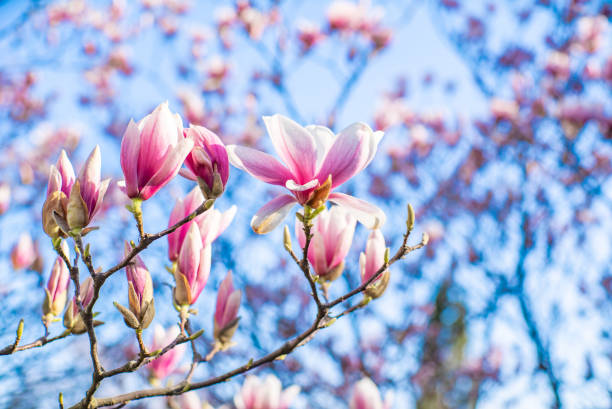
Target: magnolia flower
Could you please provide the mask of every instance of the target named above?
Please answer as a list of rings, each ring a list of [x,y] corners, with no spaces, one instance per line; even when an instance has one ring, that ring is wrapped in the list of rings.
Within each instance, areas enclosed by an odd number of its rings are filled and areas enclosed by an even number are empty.
[[[225,146],[218,136],[206,128],[201,126],[193,125],[184,132],[185,137],[193,140],[194,145],[193,149],[184,161],[187,168],[180,171],[181,175],[198,183],[207,198],[214,198],[220,196],[223,192],[229,176],[229,165],[227,152]]]
[[[147,328],[151,322],[155,313],[154,305],[152,280],[148,270],[140,257],[137,254],[126,267],[126,275],[128,282],[128,287],[129,309],[136,321],[128,322],[128,317],[125,322],[130,326],[136,328]],[[124,253],[126,257],[132,250],[131,246],[126,241]]]
[[[501,120],[514,121],[518,118],[519,114],[519,106],[517,102],[513,100],[506,100],[498,98],[495,98],[490,101],[490,109],[493,116],[496,120]]]
[[[74,334],[80,334],[86,332],[87,330],[85,323],[80,313],[78,305],[75,296],[65,312],[63,322],[65,327]],[[92,277],[87,277],[80,285],[79,299],[80,299],[83,309],[86,309],[92,300],[94,291],[94,283]],[[94,322],[94,326],[99,323]]]
[[[234,396],[234,404],[237,409],[287,409],[301,389],[295,385],[291,386],[283,391],[281,382],[275,375],[268,375],[264,381],[253,375],[246,376],[246,378],[241,390]]]
[[[0,215],[4,213],[8,210],[10,203],[11,196],[11,192],[10,185],[7,183],[0,183]]]
[[[185,306],[194,304],[202,291],[209,277],[211,264],[211,245],[204,246],[202,242],[200,231],[197,224],[192,223],[188,231],[182,244],[178,259],[177,267],[174,273],[176,284],[174,291],[174,299],[176,304],[180,306]]]
[[[193,139],[183,137],[183,131],[182,120],[178,114],[172,114],[168,107],[168,103],[164,102],[156,107],[154,111],[138,122],[130,121],[124,134],[121,145],[120,161],[125,180],[118,183],[119,187],[129,198],[147,200],[176,176],[180,168],[193,146]]]
[[[11,251],[11,260],[13,269],[18,270],[27,268],[33,265],[38,256],[36,247],[29,233],[21,233],[17,242],[13,247]]]
[[[87,226],[100,208],[106,191],[109,184],[110,178],[100,182],[101,164],[101,159],[99,146],[96,146],[89,156],[82,168],[78,177],[71,188],[67,203],[66,218],[67,226],[70,230],[77,229],[81,229]]]
[[[371,279],[383,265],[386,251],[385,240],[380,230],[376,229],[371,232],[368,238],[365,251],[360,254],[360,261],[361,282],[365,283]],[[374,280],[366,289],[365,293],[372,298],[377,298],[381,296],[386,289],[390,276],[388,269]]]
[[[186,344],[183,343],[175,346],[164,354],[158,357],[149,363],[148,367],[151,377],[158,379],[163,379],[175,371],[186,350]],[[154,326],[153,342],[150,349],[152,351],[160,350],[166,347],[174,341],[180,333],[178,326],[173,326],[165,330],[159,325]]]
[[[48,324],[53,318],[61,314],[65,306],[67,298],[67,292],[70,280],[70,274],[67,266],[62,258],[58,256],[55,261],[45,291],[45,299],[42,306],[43,314],[43,321]],[[67,257],[68,255],[68,248],[64,241],[62,244],[62,249]]]
[[[356,220],[341,207],[335,206],[329,210],[325,210],[320,213],[314,221],[312,231],[312,237],[308,252],[308,258],[316,274],[327,281],[332,281],[339,277],[343,270],[344,266],[344,260],[350,248],[355,230]],[[302,223],[296,220],[296,233],[300,246],[304,248],[306,241]]]
[[[384,402],[383,401],[377,386],[370,378],[363,378],[355,384],[349,406],[350,409],[390,409],[392,404],[392,399],[391,395],[387,395]]]
[[[222,347],[228,344],[237,328],[239,319],[237,315],[240,306],[241,294],[241,290],[235,290],[233,285],[231,271],[229,271],[221,284],[218,291],[214,319],[214,338]]]
[[[66,152],[62,150],[56,164],[50,167],[47,196],[43,206],[42,215],[43,229],[50,237],[55,238],[59,236],[65,236],[65,234],[60,228],[57,223],[56,218],[65,219],[66,217],[68,201],[75,179],[75,174],[72,165],[67,156]],[[58,213],[55,217],[53,212]]]
[[[172,233],[168,235],[168,256],[171,261],[175,262],[178,258],[181,246],[188,231],[191,224],[197,224],[201,234],[202,242],[205,247],[212,243],[229,226],[235,215],[237,206],[233,206],[225,212],[221,212],[213,208],[198,216],[191,221],[183,225]],[[170,216],[168,227],[171,227],[192,213],[204,202],[204,198],[200,190],[196,187],[183,199],[178,199]]]
[[[383,132],[373,132],[369,126],[363,123],[355,123],[346,128],[336,136],[327,127],[311,125],[305,128],[280,114],[263,118],[275,149],[285,164],[281,163],[271,155],[246,147],[231,145],[227,147],[231,163],[237,167],[266,183],[285,186],[293,195],[284,194],[276,197],[262,207],[251,220],[251,226],[255,232],[261,234],[268,233],[280,223],[296,203],[314,208],[320,207],[327,199],[346,208],[362,223],[372,229],[384,224],[385,216],[380,209],[362,200],[340,193],[329,193],[334,189],[365,168],[372,161]]]

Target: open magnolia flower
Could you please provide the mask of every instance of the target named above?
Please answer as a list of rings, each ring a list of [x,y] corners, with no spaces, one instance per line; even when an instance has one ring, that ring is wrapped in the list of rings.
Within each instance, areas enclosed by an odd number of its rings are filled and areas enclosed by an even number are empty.
[[[381,226],[385,220],[385,215],[380,209],[364,201],[342,193],[332,192],[336,188],[362,170],[372,161],[383,133],[379,131],[375,132],[366,124],[358,122],[349,126],[336,135],[329,129],[323,126],[310,125],[304,128],[288,118],[278,115],[263,118],[275,149],[284,164],[268,154],[251,148],[233,145],[227,147],[230,161],[233,165],[249,173],[253,176],[267,183],[286,187],[292,193],[279,195],[263,206],[251,220],[251,226],[256,233],[262,234],[270,232],[282,221],[296,203],[316,209],[329,200],[343,207],[367,227],[373,229]]]

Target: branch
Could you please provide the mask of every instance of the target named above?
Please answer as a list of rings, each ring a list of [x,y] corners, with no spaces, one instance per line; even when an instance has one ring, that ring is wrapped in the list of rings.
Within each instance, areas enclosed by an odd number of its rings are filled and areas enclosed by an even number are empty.
[[[23,332],[24,324],[24,320],[20,319],[16,333],[16,338],[14,343],[0,350],[0,355],[9,355],[15,352],[26,350],[34,348],[41,347],[47,344],[66,337],[70,335],[70,331],[66,330],[59,335],[49,338],[46,336],[41,337],[34,341],[28,344],[19,345]]]

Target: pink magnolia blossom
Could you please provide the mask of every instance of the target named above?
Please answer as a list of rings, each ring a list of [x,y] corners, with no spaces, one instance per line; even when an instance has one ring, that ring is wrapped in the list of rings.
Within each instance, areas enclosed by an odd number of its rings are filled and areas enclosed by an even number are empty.
[[[192,223],[181,246],[176,270],[174,274],[176,283],[174,291],[174,298],[177,305],[182,306],[191,305],[195,303],[206,283],[210,274],[211,262],[211,246],[203,244],[200,231],[197,224]]]
[[[238,312],[240,305],[242,291],[234,289],[232,278],[231,271],[228,271],[227,275],[220,285],[217,296],[216,307],[214,317],[214,338],[221,344],[227,344],[231,339],[238,325]]]
[[[64,315],[64,326],[75,334],[85,333],[87,329],[84,321],[80,313],[76,298],[76,296],[73,298]],[[79,297],[83,308],[87,308],[93,298],[94,292],[94,283],[92,277],[87,277],[80,285]]]
[[[64,236],[64,232],[62,232],[53,213],[56,212],[59,217],[65,219],[67,213],[68,199],[76,178],[72,165],[63,149],[55,165],[50,166],[46,200],[43,205],[42,216],[43,230],[51,237]]]
[[[378,271],[383,266],[386,249],[385,241],[381,231],[378,228],[370,232],[367,242],[365,252],[361,252],[359,261],[360,265],[361,282],[365,283],[371,279]],[[370,284],[366,290],[366,294],[373,298],[378,298],[385,290],[388,284],[389,278],[389,273],[387,269],[385,272],[380,275]]]
[[[175,371],[185,353],[187,347],[184,343],[175,346],[164,354],[155,359],[148,364],[148,367],[151,377],[158,379],[163,379]],[[153,342],[149,350],[153,351],[165,348],[167,346],[175,340],[180,333],[178,326],[173,326],[165,330],[158,324],[154,328]]]
[[[275,149],[285,164],[283,164],[270,155],[247,147],[232,145],[227,147],[231,163],[237,167],[266,183],[285,186],[293,195],[284,194],[276,197],[262,207],[251,220],[251,226],[256,233],[262,234],[270,232],[282,221],[296,203],[316,208],[323,204],[326,199],[346,208],[362,223],[372,229],[384,224],[385,216],[380,209],[364,201],[341,193],[328,193],[349,179],[366,167],[374,157],[383,132],[373,132],[367,124],[355,123],[341,131],[337,136],[327,127],[311,125],[305,128],[286,117],[279,115],[263,118]]]
[[[99,146],[96,146],[89,156],[82,168],[77,179],[72,186],[68,200],[66,216],[67,224],[70,229],[80,229],[86,227],[101,207],[102,202],[110,181],[110,179],[100,180],[101,168],[101,159]]]
[[[128,294],[130,310],[138,320],[142,328],[147,328],[154,316],[153,295],[153,286],[151,276],[146,266],[140,257],[137,254],[126,267],[126,275],[128,282]],[[126,257],[133,249],[126,241],[124,253]]]
[[[198,216],[193,220],[183,225],[172,233],[168,235],[168,256],[171,261],[175,262],[178,258],[181,246],[188,231],[191,224],[197,224],[200,231],[204,247],[210,245],[229,225],[232,221],[236,213],[236,206],[232,206],[227,211],[223,212],[213,208]],[[184,199],[178,199],[170,216],[168,227],[170,227],[186,217],[193,212],[204,202],[204,198],[199,188],[195,187]]]
[[[561,79],[567,79],[570,74],[570,58],[568,54],[563,52],[557,51],[553,51],[549,56],[545,66],[546,71],[553,75]]]
[[[7,183],[0,183],[0,215],[6,212],[8,209],[10,205],[11,195],[11,189],[9,184]]]
[[[118,183],[120,187],[129,198],[146,200],[151,197],[177,175],[185,159],[193,147],[193,139],[183,137],[183,131],[182,120],[178,114],[172,114],[168,107],[168,103],[164,102],[156,107],[154,111],[136,123],[131,119],[122,138],[120,160],[125,180]]]
[[[187,168],[180,171],[181,175],[191,180],[197,181],[200,186],[205,193],[207,198],[217,197],[224,191],[229,175],[229,166],[228,155],[225,146],[221,140],[217,135],[206,128],[201,126],[193,125],[184,131],[185,137],[193,140],[194,146],[191,152],[184,161]]]
[[[349,409],[390,409],[392,404],[392,399],[391,395],[387,395],[384,402],[383,401],[377,386],[370,378],[363,378],[355,384],[349,405]]]
[[[237,409],[288,409],[295,398],[299,394],[300,388],[295,385],[291,386],[284,390],[280,381],[275,375],[268,375],[263,381],[259,378],[250,374],[246,378],[241,390],[234,396],[234,404]]]
[[[13,247],[11,251],[11,260],[13,269],[18,270],[27,268],[33,265],[37,258],[38,257],[37,250],[29,233],[21,233],[17,242]]]
[[[58,256],[55,261],[45,291],[46,296],[42,306],[44,319],[43,320],[47,321],[56,316],[60,315],[65,306],[67,298],[67,292],[70,280],[70,274],[67,266],[62,258]],[[68,248],[64,240],[63,244],[63,252],[68,256]]]
[[[316,274],[327,281],[332,281],[339,277],[343,270],[344,266],[344,260],[351,246],[355,229],[356,221],[353,217],[342,208],[338,206],[334,206],[329,210],[322,211],[314,220],[312,231],[312,237],[308,252],[308,258]],[[302,223],[296,220],[296,234],[301,248],[304,248],[306,241]]]
[[[579,19],[577,25],[577,40],[580,47],[585,51],[592,53],[597,51],[601,46],[605,38],[604,34],[608,31],[609,23],[605,15],[597,15],[595,16],[584,16]]]

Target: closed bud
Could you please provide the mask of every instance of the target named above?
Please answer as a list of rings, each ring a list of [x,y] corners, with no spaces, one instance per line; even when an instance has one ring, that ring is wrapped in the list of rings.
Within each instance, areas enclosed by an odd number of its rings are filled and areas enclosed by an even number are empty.
[[[64,326],[74,334],[80,334],[86,332],[87,328],[83,319],[82,314],[80,314],[79,308],[77,302],[76,297],[73,297],[73,300],[66,310],[63,322]],[[93,297],[94,285],[92,277],[89,277],[81,283],[79,296],[83,309],[86,309]]]
[[[191,180],[197,181],[200,187],[202,192],[207,199],[215,198],[221,195],[224,191],[229,175],[229,161],[227,152],[225,146],[219,137],[214,133],[206,128],[201,126],[192,125],[184,131],[184,138],[193,141],[193,149],[185,160],[186,169],[181,170],[181,175]]]
[[[211,248],[210,244],[204,245],[197,223],[192,223],[186,235],[182,244],[178,259],[177,268],[174,274],[175,279],[174,298],[175,303],[179,306],[186,306],[194,304],[202,291],[209,277],[211,264]]]
[[[308,259],[314,270],[315,274],[319,276],[324,282],[330,282],[336,280],[341,274],[344,268],[344,260],[351,246],[356,225],[356,219],[341,207],[335,206],[328,210],[322,210],[319,215],[315,218],[311,229],[312,237],[308,250]],[[301,248],[305,248],[306,238],[303,229],[303,223],[298,221],[296,224],[296,234]]]
[[[45,289],[45,299],[42,306],[43,314],[43,320],[47,323],[51,321],[54,317],[59,316],[65,307],[70,279],[69,271],[64,261],[61,257],[57,257],[53,266],[49,280]],[[62,246],[66,249],[62,249],[67,256],[68,253],[67,246]]]
[[[385,254],[387,250],[383,236],[380,230],[376,229],[370,233],[366,246],[366,250],[360,254],[360,263],[361,279],[362,283],[368,282],[385,264]],[[372,298],[379,298],[384,292],[388,285],[391,273],[387,270],[382,273],[371,283],[367,287],[365,291],[368,296]]]
[[[154,307],[152,279],[148,270],[140,257],[137,254],[126,267],[126,274],[128,282],[128,295],[130,311],[134,314],[142,328],[147,328],[153,319],[155,311]],[[132,251],[130,244],[125,242],[125,257]]]
[[[241,291],[234,289],[231,272],[232,271],[228,271],[227,275],[220,285],[217,296],[216,307],[214,318],[214,337],[221,350],[229,347],[231,340],[238,326],[239,319],[238,314],[241,298]]]
[[[35,245],[29,233],[22,233],[19,238],[17,243],[13,247],[11,251],[11,260],[13,269],[18,270],[32,267],[38,257],[37,250]]]

